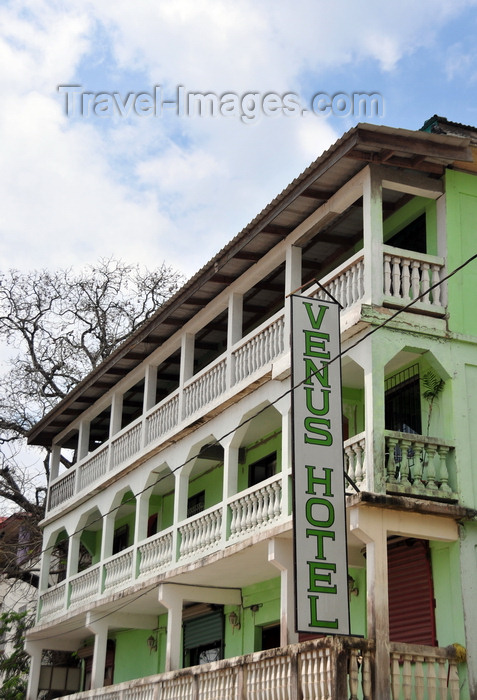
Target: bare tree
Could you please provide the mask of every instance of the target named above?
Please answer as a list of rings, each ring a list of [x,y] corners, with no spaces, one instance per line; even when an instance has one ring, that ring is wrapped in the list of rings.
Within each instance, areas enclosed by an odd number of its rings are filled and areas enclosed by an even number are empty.
[[[22,273],[15,270],[0,274],[0,338],[7,346],[6,370],[2,378],[0,392],[0,499],[5,499],[15,510],[28,515],[29,527],[34,529],[44,513],[44,492],[49,473],[48,453],[36,447],[36,459],[41,462],[40,477],[26,469],[18,456],[19,448],[24,455],[25,436],[32,427],[88,373],[100,363],[177,290],[183,279],[179,273],[164,264],[152,272],[114,259],[104,259],[78,273],[70,269],[61,269],[53,272],[45,270]],[[24,573],[16,565],[16,557],[9,557],[11,564],[8,572],[13,577],[22,577]]]

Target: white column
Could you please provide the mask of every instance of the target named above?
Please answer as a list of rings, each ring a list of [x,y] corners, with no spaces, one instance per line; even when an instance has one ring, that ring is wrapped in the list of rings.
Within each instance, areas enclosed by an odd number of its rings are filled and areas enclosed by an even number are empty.
[[[229,295],[227,337],[227,355],[226,378],[226,387],[229,388],[234,384],[235,370],[233,361],[232,348],[242,337],[243,329],[243,295],[238,293],[233,293]]]
[[[463,607],[467,655],[467,664],[470,698],[477,698],[477,612],[475,602],[477,598],[477,524],[466,521],[460,528],[460,555],[461,577]]]
[[[147,531],[149,511],[149,501],[151,490],[148,489],[136,498],[136,514],[135,523],[134,544],[137,545],[147,537]]]
[[[157,372],[157,366],[147,365],[145,373],[144,393],[143,404],[143,413],[145,413],[155,405],[156,401]]]
[[[186,333],[182,336],[181,347],[180,368],[179,387],[180,391],[179,396],[179,420],[182,420],[185,414],[184,397],[184,383],[193,376],[194,362],[194,348],[195,338],[194,334]]]
[[[115,434],[121,430],[122,415],[123,401],[123,396],[122,392],[115,392],[112,399],[111,410],[110,423],[109,438],[113,437]]]
[[[176,590],[173,586],[162,585],[159,587],[158,600],[168,609],[167,635],[165,667],[165,671],[178,670],[182,665],[182,647],[181,643],[182,623],[182,611],[183,601],[182,594]]]
[[[227,539],[228,517],[228,512],[227,499],[237,494],[239,452],[239,448],[231,445],[234,436],[230,436],[221,443],[224,449],[223,495],[222,500],[223,505],[222,522],[222,541],[224,546]]]
[[[375,656],[375,697],[381,700],[390,700],[390,687],[389,616],[388,591],[387,538],[387,530],[383,508],[357,508],[350,511],[350,529],[366,546],[367,613],[367,635],[369,639],[374,639],[376,647]]]
[[[49,480],[50,482],[54,480],[58,477],[59,471],[60,459],[61,453],[61,449],[60,445],[53,445],[51,449],[49,463],[49,467],[50,473]]]
[[[70,538],[68,548],[68,555],[66,577],[68,579],[72,576],[78,573],[78,568],[80,545],[80,541],[81,533],[74,533]]]
[[[101,543],[101,561],[111,556],[114,536],[115,515],[116,513],[115,511],[107,514],[103,518],[103,529]]]
[[[27,689],[26,700],[37,700],[40,676],[42,655],[43,648],[40,642],[26,641],[25,644],[25,650],[31,658],[29,676]]]
[[[297,290],[302,284],[302,248],[295,246],[289,246],[286,251],[285,278],[285,295],[288,295]]]
[[[364,303],[382,306],[383,296],[383,224],[382,201],[382,187],[380,174],[375,172],[372,166],[368,166],[363,187],[363,233],[364,255],[364,286],[365,292]]]
[[[91,689],[97,689],[103,687],[104,683],[108,633],[108,624],[106,620],[95,620],[92,614],[88,612],[86,620],[86,628],[90,630],[94,635],[94,644],[93,661],[91,683]]]
[[[298,642],[298,635],[295,631],[295,609],[294,590],[295,584],[294,575],[293,552],[293,544],[291,540],[286,540],[275,538],[268,541],[268,559],[280,572],[281,585],[280,590],[280,645],[284,646]]]
[[[174,493],[173,538],[172,553],[173,551],[173,561],[176,561],[179,555],[179,544],[178,540],[179,536],[178,527],[179,523],[186,518],[187,510],[188,482],[188,473],[185,472],[184,468],[181,468],[174,473],[175,484]]]
[[[78,461],[84,458],[88,453],[89,440],[90,428],[90,421],[82,420],[79,427],[78,444]]]

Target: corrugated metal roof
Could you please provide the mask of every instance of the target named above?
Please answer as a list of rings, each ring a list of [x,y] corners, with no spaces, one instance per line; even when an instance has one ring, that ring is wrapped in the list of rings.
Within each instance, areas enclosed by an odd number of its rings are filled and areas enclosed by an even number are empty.
[[[439,177],[443,174],[445,167],[456,161],[472,161],[469,140],[459,137],[364,124],[359,124],[346,133],[299,175],[150,318],[145,322],[99,366],[86,377],[29,432],[29,443],[49,446],[53,438],[151,353],[151,347],[158,347],[197,313],[207,302],[212,300],[285,237],[368,163],[382,163],[388,166],[413,169]]]

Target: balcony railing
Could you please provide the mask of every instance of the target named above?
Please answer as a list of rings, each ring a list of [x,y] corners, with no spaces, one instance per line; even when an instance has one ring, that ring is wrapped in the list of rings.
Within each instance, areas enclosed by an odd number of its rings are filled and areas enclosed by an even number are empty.
[[[68,696],[70,700],[85,700],[93,697],[108,700],[151,700],[155,698],[202,700],[286,700],[290,698],[302,698],[306,700],[329,700],[333,698],[361,698],[365,700],[373,700],[371,673],[373,658],[373,646],[371,642],[355,638],[327,638],[251,654],[162,674]]]
[[[112,686],[69,695],[69,700],[88,700],[93,697],[105,700],[151,700],[155,698],[202,700],[288,700],[295,697],[304,700],[339,700],[344,699],[379,700],[374,691],[374,646],[371,640],[349,637],[329,637],[322,639],[260,652],[126,682]],[[383,675],[393,700],[409,700],[414,697],[429,700],[464,700],[460,693],[455,653],[446,649],[406,644],[390,643],[390,670],[375,668],[375,673]]]
[[[50,511],[99,482],[110,471],[116,469],[139,454],[142,448],[144,431],[144,444],[148,446],[159,442],[173,431],[182,429],[198,411],[210,408],[229,389],[253,380],[253,375],[265,369],[285,351],[284,331],[284,314],[283,309],[234,346],[231,353],[220,357],[146,414],[132,423],[110,440],[58,478],[50,485],[49,506]],[[227,386],[227,376],[231,377],[231,386]],[[231,363],[232,371],[228,373],[227,364]]]
[[[110,557],[44,592],[40,592],[39,621],[43,622],[74,608],[130,586],[140,577],[141,581],[211,553],[220,547],[257,534],[287,520],[290,516],[282,501],[282,479],[289,477],[280,473],[232,497],[223,502],[180,522],[165,530]],[[231,525],[224,531],[224,522]],[[177,541],[177,552],[173,545]]]
[[[375,465],[376,476],[384,479],[387,493],[401,493],[441,500],[456,500],[457,497],[449,483],[453,471],[454,446],[451,442],[437,438],[386,430],[384,434],[385,448],[385,465]],[[345,471],[361,491],[374,490],[370,487],[371,477],[368,471],[368,451],[365,431],[349,439],[344,442],[344,457]],[[351,492],[351,486],[347,486],[347,490]]]

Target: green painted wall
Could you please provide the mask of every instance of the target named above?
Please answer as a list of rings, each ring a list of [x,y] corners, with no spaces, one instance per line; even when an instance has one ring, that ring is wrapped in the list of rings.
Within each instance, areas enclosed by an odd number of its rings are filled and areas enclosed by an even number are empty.
[[[452,271],[469,257],[476,253],[477,213],[477,176],[448,170],[445,175],[446,189],[447,245],[447,272]],[[477,260],[465,267],[465,274],[456,274],[447,282],[448,290],[449,330],[473,336],[477,336],[477,315],[475,311],[475,291],[477,287]]]
[[[249,465],[265,457],[273,452],[277,452],[277,473],[281,471],[282,460],[281,445],[281,430],[277,430],[265,436],[258,441],[244,447],[245,453],[244,462],[239,464],[238,479],[238,492],[248,488],[248,475]]]
[[[155,674],[159,672],[159,656],[158,652],[150,651],[147,642],[148,637],[156,634],[151,630],[128,630],[116,633],[115,637],[116,647],[114,673],[114,683],[118,683]]]
[[[205,510],[222,501],[223,493],[223,465],[219,465],[196,478],[192,478],[189,483],[188,494],[188,498],[202,491],[205,491]]]

